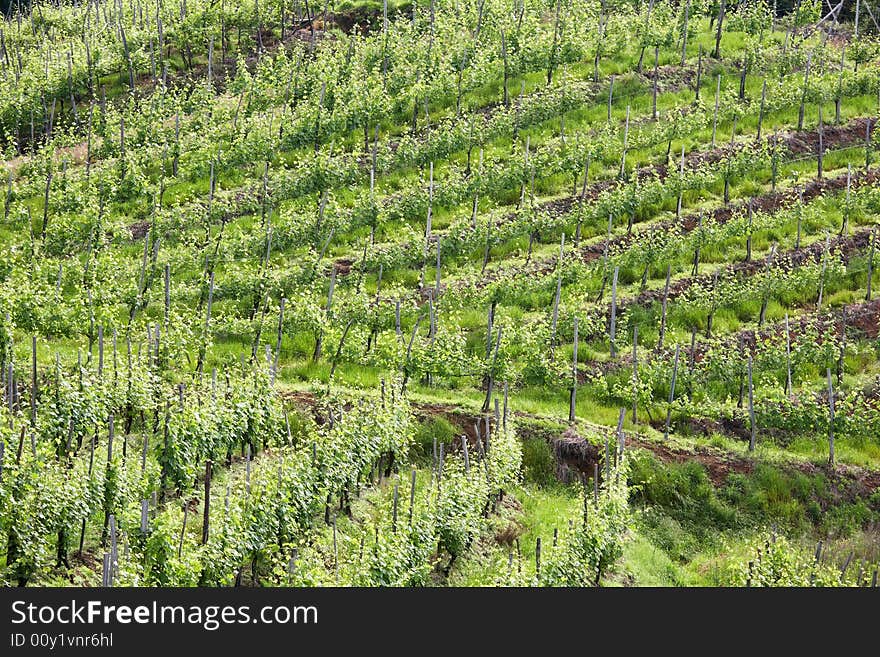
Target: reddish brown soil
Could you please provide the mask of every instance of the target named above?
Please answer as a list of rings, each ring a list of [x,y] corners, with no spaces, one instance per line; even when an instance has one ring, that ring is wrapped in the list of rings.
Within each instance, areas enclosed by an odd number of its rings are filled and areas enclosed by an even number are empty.
[[[470,449],[477,450],[478,431],[481,440],[485,432],[484,423],[484,416],[478,416],[470,415],[450,405],[436,404],[414,404],[415,412],[422,417],[441,417],[445,419],[456,428],[457,437],[466,436]],[[447,447],[453,451],[458,451],[461,447],[460,440]],[[490,448],[491,446],[491,429],[490,431]],[[489,421],[494,425],[494,419]]]
[[[340,259],[334,262],[334,268],[338,276],[344,276],[348,275],[351,271],[354,262],[350,259],[344,258],[345,259]]]
[[[144,220],[133,223],[127,227],[133,241],[138,241],[145,238],[151,227],[151,222],[148,220]]]
[[[725,485],[730,473],[749,474],[754,470],[754,462],[731,454],[700,447],[696,447],[691,450],[685,450],[674,448],[669,445],[651,442],[644,442],[637,439],[632,443],[636,447],[649,450],[662,461],[667,462],[682,463],[692,461],[696,461],[703,465],[714,485],[718,487]]]
[[[880,298],[872,300],[873,301],[846,307],[845,312],[846,326],[854,328],[863,333],[870,338],[876,338],[880,337]]]
[[[867,126],[871,125],[873,129],[877,119],[865,118],[859,118],[839,126],[824,126],[822,134],[823,148],[827,150],[858,143],[865,140]],[[820,131],[815,130],[790,133],[783,138],[783,142],[789,151],[794,155],[807,154],[818,154]]]

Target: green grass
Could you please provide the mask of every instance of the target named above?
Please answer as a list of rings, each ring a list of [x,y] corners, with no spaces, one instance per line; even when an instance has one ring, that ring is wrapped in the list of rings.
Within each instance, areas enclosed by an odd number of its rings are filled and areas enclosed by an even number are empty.
[[[634,532],[626,544],[622,561],[618,568],[618,572],[611,581],[633,586],[656,587],[671,587],[700,585],[705,584],[704,580],[695,573],[675,561],[665,552],[640,533]]]

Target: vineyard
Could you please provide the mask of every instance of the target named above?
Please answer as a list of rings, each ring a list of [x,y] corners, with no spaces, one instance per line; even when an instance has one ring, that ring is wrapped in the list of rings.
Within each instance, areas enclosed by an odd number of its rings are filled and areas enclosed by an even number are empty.
[[[12,0],[0,25],[0,246],[0,582],[5,586],[877,586],[880,557],[880,3],[867,0],[354,0]]]

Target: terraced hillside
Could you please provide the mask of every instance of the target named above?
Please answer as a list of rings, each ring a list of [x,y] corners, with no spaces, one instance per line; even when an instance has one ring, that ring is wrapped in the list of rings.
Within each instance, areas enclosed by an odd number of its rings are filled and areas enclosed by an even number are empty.
[[[39,2],[8,13],[0,30],[0,123],[6,178],[0,234],[0,366],[0,580],[9,585],[778,585],[875,585],[880,552],[880,303],[877,299],[880,201],[880,7],[756,1],[417,0],[383,5],[270,1],[91,0],[75,4]]]

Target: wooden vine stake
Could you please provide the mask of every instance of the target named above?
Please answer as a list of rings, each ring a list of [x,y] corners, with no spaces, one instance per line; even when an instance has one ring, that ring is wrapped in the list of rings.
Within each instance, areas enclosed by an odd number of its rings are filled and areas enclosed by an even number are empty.
[[[416,479],[417,471],[415,467],[411,470],[410,493],[410,497],[408,517],[408,522],[410,526],[412,526],[414,507],[414,503],[416,487]]]
[[[110,587],[111,585],[110,573],[111,569],[111,558],[109,552],[103,553],[102,566],[102,587]]]
[[[204,495],[205,493],[202,535],[202,545],[207,544],[209,536],[210,512],[211,485],[212,473],[212,460],[206,460],[205,470]]]
[[[608,435],[606,435],[604,440],[605,456],[605,476],[606,486],[610,481],[611,475],[612,461],[612,457]]]
[[[393,498],[392,521],[392,532],[396,534],[398,511],[399,486],[396,482],[393,488]]]
[[[609,213],[608,220],[607,234],[603,249],[602,264],[603,277],[599,292],[596,299],[597,304],[602,299],[608,278],[608,263],[610,252],[610,246],[613,224],[613,214]]]
[[[811,65],[812,53],[808,53],[805,68],[801,100],[799,108],[797,130],[802,132],[804,119],[806,98],[807,96],[810,71]]]
[[[425,271],[427,262],[429,243],[432,232],[432,223],[434,190],[434,161],[429,162],[429,179],[428,202],[428,206],[426,218],[426,224],[420,275],[419,289],[423,289],[425,284]]]
[[[752,452],[755,450],[756,440],[756,426],[754,408],[753,374],[752,369],[752,358],[750,354],[748,358],[747,368],[748,378],[748,391],[749,409],[750,431],[749,451]]]
[[[835,462],[835,437],[834,433],[835,411],[834,393],[830,367],[826,368],[828,392],[829,412],[829,465],[834,468]]]
[[[213,302],[214,282],[214,273],[212,270],[209,275],[209,280],[208,295],[202,339],[199,350],[197,364],[197,371],[200,375],[203,370],[205,355],[206,357],[207,344],[209,337],[211,311]]]
[[[694,104],[698,103],[700,98],[700,91],[703,68],[703,45],[699,43],[698,52],[698,56],[697,71],[695,83],[695,93]]]
[[[748,204],[747,232],[746,247],[746,254],[745,261],[750,263],[752,255],[752,240],[753,214],[753,206],[752,199],[749,199]]]
[[[846,314],[845,309],[841,309],[841,339],[839,349],[836,371],[837,383],[838,387],[842,386],[842,382],[844,371],[847,333],[846,332]]]
[[[444,467],[445,453],[445,443],[441,442],[439,445],[438,459],[437,474],[438,489],[442,481],[443,471]]]
[[[633,344],[632,349],[633,371],[633,399],[632,418],[633,424],[637,424],[637,406],[639,379],[638,366],[638,326],[634,324],[633,331]]]
[[[36,335],[33,335],[31,343],[32,361],[32,370],[30,410],[31,410],[31,422],[33,427],[36,427],[37,407],[37,400],[39,392],[39,386],[37,374],[37,340]]]
[[[778,170],[779,162],[779,141],[778,132],[774,129],[774,134],[770,140],[771,146],[770,150],[771,162],[771,191],[775,192],[777,187]]]
[[[657,104],[658,85],[659,53],[659,47],[655,45],[654,70],[652,92],[652,119],[656,121],[658,117]]]
[[[846,49],[845,44],[841,49],[841,58],[839,70],[837,92],[834,99],[835,107],[835,124],[840,126],[841,120],[841,107],[843,87],[843,75],[845,63]]]
[[[501,51],[503,62],[503,93],[502,102],[505,108],[510,107],[509,80],[510,75],[509,70],[509,61],[506,43],[506,34],[503,28],[500,32],[501,44]],[[415,4],[413,8],[415,9]]]
[[[497,365],[498,355],[502,337],[502,326],[498,326],[494,343],[494,349],[492,353],[492,357],[488,376],[486,396],[480,410],[484,413],[489,411],[491,399],[494,389],[494,373]]]
[[[675,389],[680,350],[679,345],[676,345],[674,357],[673,369],[671,381],[669,398],[667,408],[667,412],[664,433],[664,440],[668,439],[671,419],[672,407],[674,401]]]
[[[141,499],[140,533],[141,531],[142,536],[146,536],[149,532],[149,501],[147,498]]]
[[[251,476],[251,448],[249,444],[246,447],[246,469],[245,486],[246,496],[249,497],[251,488],[250,482]],[[312,458],[313,466],[315,461],[315,443],[313,443]]]
[[[436,301],[439,297],[440,293],[441,279],[441,239],[438,235],[436,242],[436,256],[435,283],[433,295],[433,299]]]
[[[90,449],[89,458],[88,476],[90,483],[92,479],[94,460],[95,438],[89,439],[89,445]],[[80,534],[79,547],[78,551],[80,556],[83,554],[84,542],[87,518],[83,518],[81,525],[81,530]]]
[[[588,483],[586,476],[582,475],[581,479],[583,490],[583,521],[585,527],[588,520],[589,498],[589,494]]]
[[[662,348],[665,335],[667,310],[671,271],[671,264],[668,264],[664,289],[664,292],[661,305],[661,321],[659,330],[658,349]]]
[[[334,558],[333,560],[334,576],[335,581],[338,585],[338,572],[339,562],[338,551],[337,528],[336,515],[334,514],[332,518],[332,527],[333,549]],[[377,531],[378,533],[378,526]]]
[[[293,548],[290,559],[288,563],[288,584],[291,584],[296,572],[296,561],[298,557],[298,548]]]
[[[761,140],[763,122],[765,111],[767,82],[765,77],[762,83],[761,99],[760,103],[758,123],[756,138],[757,142]]]
[[[684,188],[684,176],[685,154],[685,147],[683,144],[681,154],[679,172],[679,190],[676,208],[676,218],[680,220],[682,211]]]
[[[277,376],[278,363],[282,345],[284,317],[284,313],[286,302],[286,298],[282,296],[279,307],[279,316],[276,340],[276,345],[271,370],[271,383],[274,384]]]
[[[825,275],[830,245],[830,238],[826,233],[825,246],[823,253],[822,264],[819,284],[820,284],[817,302],[817,309],[821,309],[824,293]]]
[[[612,106],[615,80],[615,76],[613,74],[610,76],[609,91],[607,107],[607,121],[610,123],[612,120]],[[11,171],[10,174],[11,177]]]
[[[716,59],[720,59],[720,45],[722,33],[722,26],[724,18],[726,14],[726,0],[721,0],[717,21],[717,28],[715,40],[715,48],[712,56]]]
[[[552,314],[551,327],[551,334],[550,349],[552,358],[555,347],[558,316],[558,309],[561,295],[562,273],[563,255],[565,236],[564,231],[561,237],[559,258],[557,265],[558,272],[556,289]]]
[[[852,173],[852,169],[850,163],[847,166],[847,173],[845,199],[843,211],[843,216],[839,236],[844,237],[847,235],[848,229],[848,223],[851,205],[851,195]]]
[[[114,414],[110,413],[108,420],[108,431],[107,458],[105,466],[106,472],[105,476],[109,478],[112,467],[113,455],[113,446],[115,430]],[[102,545],[106,545],[107,533],[111,514],[109,506],[104,506],[105,515],[101,540]]]
[[[791,342],[789,322],[788,314],[786,312],[784,323],[785,327],[786,345],[786,364],[787,374],[785,390],[785,394],[789,397],[792,393],[792,383],[791,360]]]
[[[626,158],[627,152],[630,117],[630,106],[628,105],[626,109],[625,127],[624,132],[623,146],[621,160],[620,172],[619,174],[621,179],[625,179],[626,165]]]
[[[535,561],[536,559],[536,578],[540,579],[541,565],[541,554],[542,540],[540,536],[536,538]]]
[[[712,148],[716,147],[717,126],[721,83],[721,75],[720,72],[717,76],[713,121],[711,144]]]
[[[325,312],[329,317],[332,307],[333,294],[336,281],[336,270],[335,266],[331,266],[331,272],[328,292],[327,303],[325,307]],[[321,358],[323,337],[323,330],[319,328],[317,333],[315,347],[312,360],[316,362]]]
[[[183,517],[178,546],[177,555],[178,559],[180,559],[182,555],[183,544],[186,531],[188,514],[188,507],[185,501],[182,505],[182,509]]]
[[[503,400],[502,427],[506,430],[507,426],[508,410],[508,382],[505,381],[504,385]]]
[[[612,357],[616,357],[616,346],[615,342],[616,338],[616,324],[617,302],[617,288],[619,272],[619,268],[617,265],[613,271],[612,286],[612,301],[609,332],[610,353]]]
[[[689,18],[691,0],[687,0],[685,7],[682,34],[682,49],[681,53],[680,66],[684,68],[686,59],[688,34]]]
[[[110,543],[111,547],[110,552],[110,569],[109,574],[110,582],[110,586],[112,586],[115,573],[118,571],[118,535],[116,519],[115,515],[111,514],[109,523],[110,531]]]
[[[875,246],[877,239],[876,229],[872,231],[870,239],[870,246],[867,265],[866,297],[866,301],[870,302],[872,297],[872,288],[873,266]]]
[[[578,350],[579,337],[578,336],[578,320],[576,315],[573,319],[573,347],[572,370],[572,384],[570,394],[569,423],[575,423],[576,417],[577,374]]]

